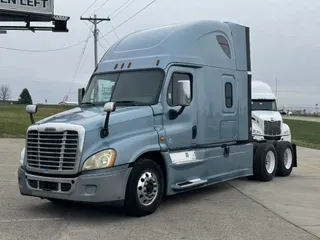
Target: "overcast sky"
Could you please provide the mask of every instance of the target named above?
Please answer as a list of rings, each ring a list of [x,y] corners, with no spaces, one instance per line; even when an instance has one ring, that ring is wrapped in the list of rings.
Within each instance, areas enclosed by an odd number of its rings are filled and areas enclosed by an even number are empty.
[[[231,21],[249,26],[251,30],[251,42],[252,72],[254,80],[261,80],[269,83],[274,90],[278,78],[278,101],[280,106],[284,105],[302,107],[313,107],[316,103],[320,104],[320,97],[318,93],[320,89],[319,73],[320,69],[320,15],[320,0],[301,1],[295,0],[226,0],[222,1],[204,0],[158,0],[129,21],[106,36],[106,40],[101,38],[99,48],[99,59],[108,47],[108,42],[112,44],[120,38],[135,30],[173,23],[196,20],[209,19],[225,21]],[[88,43],[80,68],[75,78],[73,86],[71,85],[81,53],[85,47],[85,43],[66,50],[46,53],[38,52],[33,53],[0,49],[0,85],[8,84],[12,91],[12,98],[16,100],[24,87],[29,89],[35,103],[43,102],[47,98],[49,103],[58,103],[69,91],[69,101],[76,101],[77,88],[85,86],[94,68],[93,45],[92,37]],[[55,14],[70,16],[71,18],[68,23],[69,33],[38,32],[34,33],[26,31],[11,31],[4,35],[0,35],[0,47],[4,47],[35,50],[42,50],[62,48],[79,42],[86,39],[89,33],[88,22],[80,21],[80,15],[89,7],[93,0],[55,0]],[[100,24],[102,34],[106,34],[151,2],[153,0],[129,0],[134,2],[109,22]],[[101,17],[106,17],[128,0],[109,0],[103,7],[98,9],[107,0],[99,0],[83,16],[89,16],[95,12]]]

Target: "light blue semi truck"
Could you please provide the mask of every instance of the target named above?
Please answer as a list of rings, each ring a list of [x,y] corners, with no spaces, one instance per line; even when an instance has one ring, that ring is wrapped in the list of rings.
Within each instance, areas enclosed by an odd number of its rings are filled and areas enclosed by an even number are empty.
[[[125,37],[112,46],[101,59],[86,88],[80,91],[81,104],[77,107],[34,123],[33,114],[37,112],[37,106],[33,105],[27,106],[26,112],[30,114],[32,123],[27,130],[25,147],[21,153],[20,166],[18,172],[19,187],[21,195],[38,197],[55,202],[75,201],[75,202],[120,204],[130,216],[144,216],[153,213],[160,205],[163,197],[241,177],[246,177],[262,181],[271,181],[275,175],[289,176],[293,167],[297,166],[296,145],[290,142],[256,141],[251,136],[251,69],[249,28],[235,23],[207,20],[171,25],[135,32]]]

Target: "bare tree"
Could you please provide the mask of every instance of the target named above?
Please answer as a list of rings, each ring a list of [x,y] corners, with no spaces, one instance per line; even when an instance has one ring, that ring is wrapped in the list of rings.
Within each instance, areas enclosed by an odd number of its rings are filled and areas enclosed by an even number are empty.
[[[9,99],[11,96],[10,92],[10,88],[6,85],[2,85],[0,88],[0,101],[4,102],[8,100],[9,100]]]

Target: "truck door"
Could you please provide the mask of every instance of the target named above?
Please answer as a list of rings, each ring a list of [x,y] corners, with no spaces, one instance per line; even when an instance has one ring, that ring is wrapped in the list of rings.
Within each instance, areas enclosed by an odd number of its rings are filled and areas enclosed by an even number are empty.
[[[166,77],[166,82],[163,93],[162,97],[162,101],[164,109],[163,122],[164,129],[166,133],[166,141],[168,146],[170,150],[179,150],[191,148],[196,143],[197,131],[197,94],[195,76],[195,69],[190,68],[171,66]],[[186,80],[190,81],[191,97],[191,105],[185,108],[181,115],[174,119],[170,119],[169,111],[174,110],[178,111],[182,108],[180,106],[176,106],[174,102],[175,86],[179,80]]]

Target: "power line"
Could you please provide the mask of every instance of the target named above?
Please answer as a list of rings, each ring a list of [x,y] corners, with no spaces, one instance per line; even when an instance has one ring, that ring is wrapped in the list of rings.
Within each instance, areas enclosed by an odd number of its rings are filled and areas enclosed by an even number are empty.
[[[95,3],[99,0],[96,0],[92,2],[92,4],[80,15],[84,15]]]
[[[106,0],[93,14],[96,14],[103,6],[107,4],[110,0]]]
[[[72,82],[70,84],[69,88],[69,92],[71,91],[71,87],[75,79],[80,67],[81,62],[83,58],[83,56],[85,52],[86,48],[88,44],[88,40],[89,41],[92,29],[90,29],[88,36],[86,40],[86,42],[84,48],[83,48],[81,53],[80,56],[79,60],[77,64],[76,70],[73,76]]]
[[[102,35],[103,36],[98,39],[99,40],[103,37],[107,36],[108,35],[123,25],[129,21],[140,13],[151,5],[158,0],[153,0],[153,1],[137,12],[126,20],[118,25],[111,31],[106,34]]]
[[[116,9],[109,15],[110,17],[116,12],[120,9],[131,0],[128,0],[124,2],[121,6]],[[136,0],[132,0],[134,1]]]
[[[112,17],[113,18],[114,18],[124,11],[126,9],[131,5],[133,4],[131,3],[133,3],[137,0],[133,0],[133,1],[129,3],[126,7],[117,13],[117,14]],[[127,0],[127,2],[128,2],[128,1]]]
[[[106,48],[102,45],[102,43],[98,41],[98,43],[106,52]]]
[[[115,34],[118,40],[119,40],[119,37],[117,33],[112,24],[111,25],[111,26],[113,30],[113,31]]]
[[[42,52],[46,53],[47,52],[51,52],[60,51],[72,48],[81,44],[87,41],[85,40],[82,41],[65,47],[54,49],[38,50],[19,49],[19,48],[2,47],[0,45],[0,49],[8,50],[13,51],[27,52],[32,53],[38,53]],[[89,37],[90,39],[93,35]]]
[[[126,9],[134,2],[137,0],[134,0],[130,3],[123,9],[114,16],[111,18],[113,19]],[[114,11],[109,15],[110,17],[121,8],[127,3],[131,0],[127,0],[127,1]],[[102,25],[100,29],[102,29],[106,24],[106,23]]]
[[[67,83],[68,82],[64,82],[54,81],[56,80],[52,81],[42,81],[38,80],[40,81],[36,80],[26,80],[29,84],[29,82],[32,83],[46,84],[55,85],[66,85]],[[21,85],[21,83],[19,82],[10,81],[10,85]],[[75,84],[82,85],[86,83],[75,82],[72,84]]]

